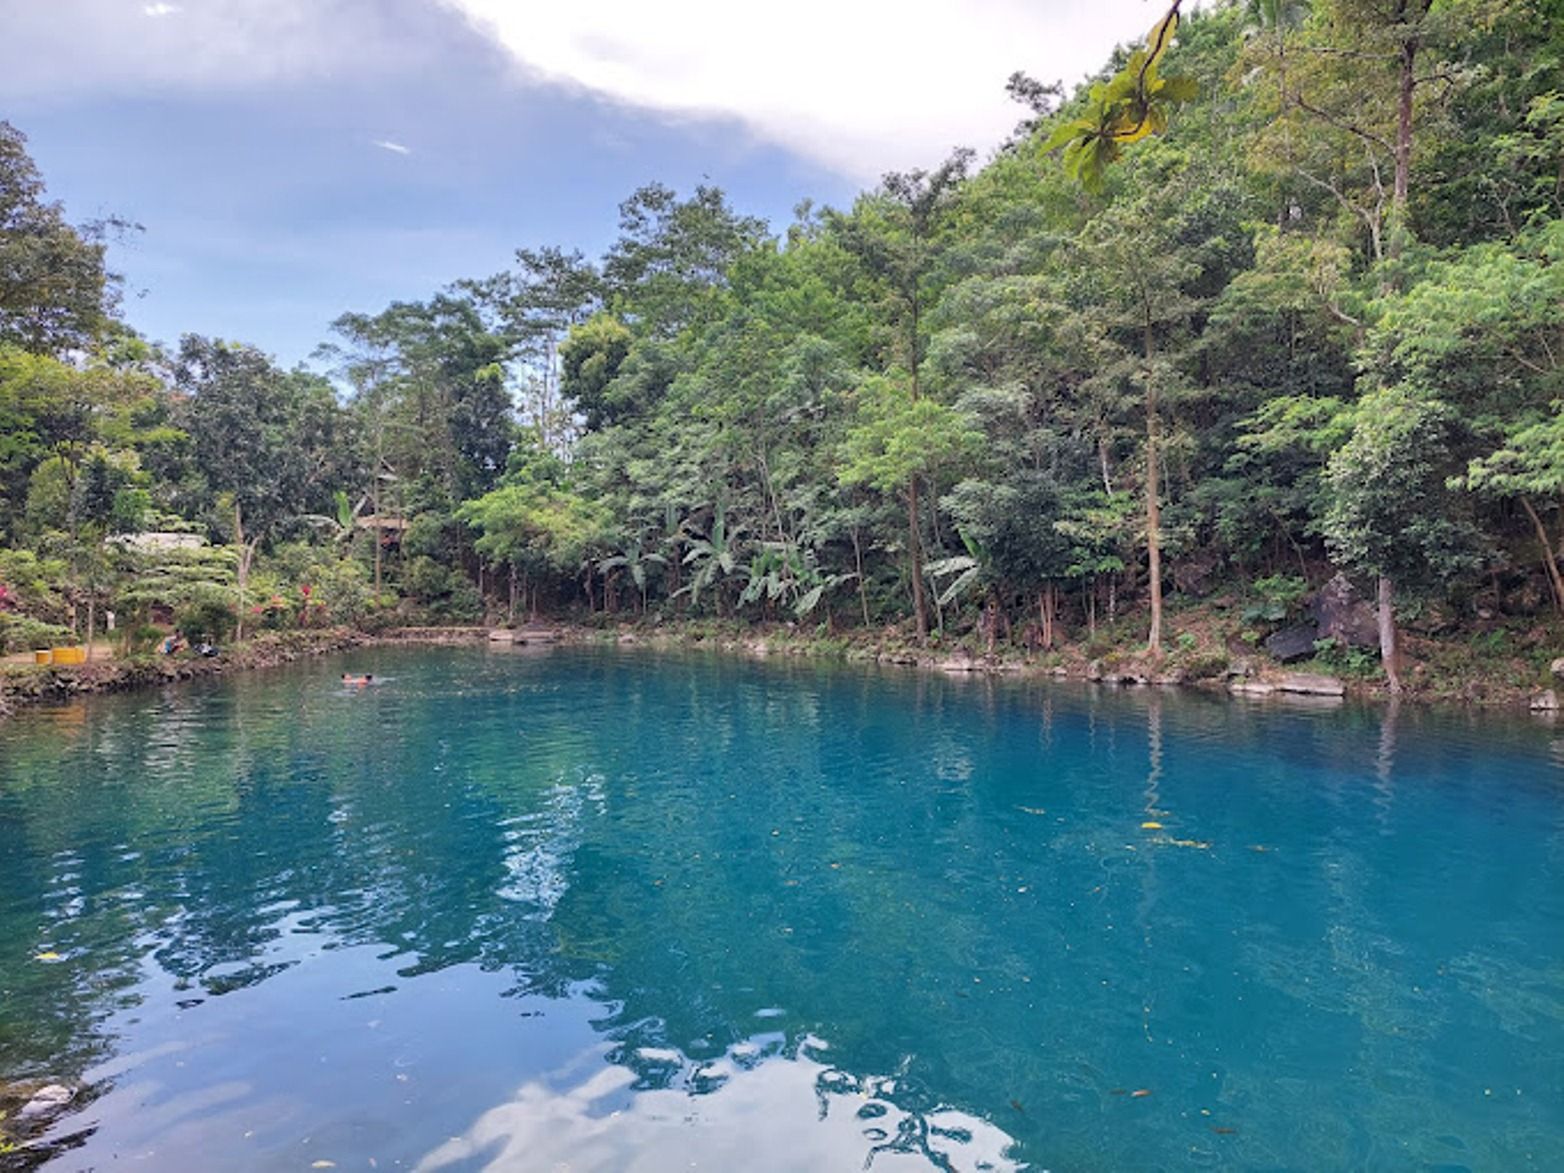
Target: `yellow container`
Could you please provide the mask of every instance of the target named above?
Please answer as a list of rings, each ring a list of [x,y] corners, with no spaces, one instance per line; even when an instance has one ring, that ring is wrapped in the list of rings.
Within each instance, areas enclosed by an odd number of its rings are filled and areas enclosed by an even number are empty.
[[[55,647],[52,652],[53,658],[53,663],[64,665],[76,665],[85,663],[86,657],[86,649],[81,646]]]
[[[53,650],[43,649],[34,651],[35,665],[46,665],[52,663],[54,655]]]

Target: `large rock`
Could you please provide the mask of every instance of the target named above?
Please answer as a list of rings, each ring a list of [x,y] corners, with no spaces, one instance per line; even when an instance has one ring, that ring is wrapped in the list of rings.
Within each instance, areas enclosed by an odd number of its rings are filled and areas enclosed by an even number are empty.
[[[1550,674],[1556,680],[1564,680],[1564,656],[1553,660],[1550,665]]]
[[[1541,712],[1557,712],[1561,709],[1560,699],[1555,690],[1549,689],[1533,695],[1530,701],[1530,707],[1532,711]]]
[[[76,1093],[72,1088],[58,1084],[50,1084],[38,1089],[21,1109],[18,1114],[21,1119],[47,1117],[60,1113],[71,1101]]]
[[[1312,623],[1301,623],[1280,629],[1264,641],[1265,650],[1280,663],[1289,663],[1310,658],[1315,654],[1315,641],[1320,638],[1316,625]]]
[[[1338,573],[1317,592],[1310,606],[1310,614],[1315,621],[1320,639],[1331,638],[1348,647],[1368,649],[1380,647],[1376,610],[1356,589],[1344,574]]]
[[[1337,697],[1344,696],[1346,691],[1344,683],[1335,677],[1321,674],[1301,673],[1289,673],[1276,680],[1277,691],[1289,693],[1314,696]]]

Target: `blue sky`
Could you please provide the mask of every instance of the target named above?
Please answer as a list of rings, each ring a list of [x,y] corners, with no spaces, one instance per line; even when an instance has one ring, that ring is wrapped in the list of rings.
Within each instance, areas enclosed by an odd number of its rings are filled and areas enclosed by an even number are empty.
[[[1098,66],[1114,43],[1136,37],[1158,14],[1142,0],[1106,0],[1090,6],[1054,0],[993,0],[719,5],[693,0],[652,5],[611,0],[576,6],[489,0],[0,0],[0,114],[22,130],[54,196],[76,220],[117,213],[145,226],[111,254],[126,279],[126,317],[138,330],[168,342],[189,331],[254,342],[289,364],[307,357],[337,314],[425,296],[455,279],[503,270],[517,247],[555,243],[596,254],[615,237],[617,203],[639,184],[656,179],[684,190],[703,180],[723,186],[736,206],[783,228],[801,198],[842,205],[888,168],[935,164],[956,143],[991,148],[1017,119],[1002,90],[1011,69],[1074,81]]]

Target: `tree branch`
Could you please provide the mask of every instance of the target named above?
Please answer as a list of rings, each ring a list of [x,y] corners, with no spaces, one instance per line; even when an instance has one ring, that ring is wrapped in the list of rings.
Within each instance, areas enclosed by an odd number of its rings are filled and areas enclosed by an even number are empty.
[[[1380,148],[1388,153],[1394,153],[1391,144],[1381,137],[1354,125],[1346,122],[1315,106],[1299,95],[1293,95],[1293,101],[1296,106],[1333,126]]]

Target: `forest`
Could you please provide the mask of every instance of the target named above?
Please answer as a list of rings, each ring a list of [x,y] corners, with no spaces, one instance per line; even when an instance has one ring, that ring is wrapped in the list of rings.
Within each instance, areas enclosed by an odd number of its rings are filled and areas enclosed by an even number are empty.
[[[98,631],[108,610],[128,653],[150,649],[170,626],[218,646],[271,627],[514,624],[536,615],[646,624],[710,620],[1044,656],[1072,646],[1160,661],[1219,663],[1297,620],[1314,591],[1343,575],[1374,615],[1373,650],[1320,640],[1315,658],[1400,691],[1412,637],[1549,660],[1564,601],[1564,8],[1555,0],[1252,0],[1184,12],[1170,44],[1125,49],[1075,92],[1016,73],[1017,129],[986,160],[963,148],[922,170],[890,174],[844,209],[803,204],[783,229],[743,213],[716,187],[641,186],[621,203],[617,240],[598,258],[570,246],[519,249],[507,271],[462,279],[420,301],[343,312],[309,363],[290,370],[243,341],[187,335],[165,346],[128,327],[106,250],[122,222],[74,223],[49,196],[21,129],[0,122],[0,653]]]

